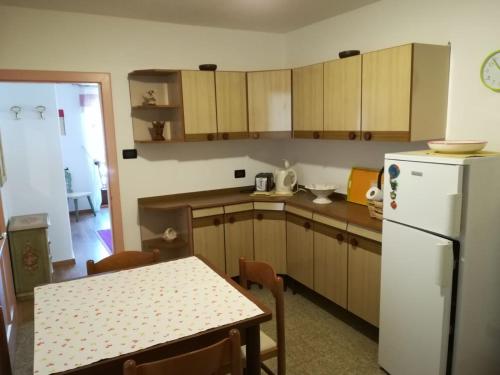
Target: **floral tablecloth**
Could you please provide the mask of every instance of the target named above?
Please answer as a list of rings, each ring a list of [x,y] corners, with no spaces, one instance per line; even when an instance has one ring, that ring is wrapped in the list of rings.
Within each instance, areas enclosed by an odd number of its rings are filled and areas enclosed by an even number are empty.
[[[195,257],[182,259],[139,268],[43,286],[35,288],[35,307],[34,374],[47,374],[68,370],[184,337],[217,327],[260,315],[264,312],[199,259]]]

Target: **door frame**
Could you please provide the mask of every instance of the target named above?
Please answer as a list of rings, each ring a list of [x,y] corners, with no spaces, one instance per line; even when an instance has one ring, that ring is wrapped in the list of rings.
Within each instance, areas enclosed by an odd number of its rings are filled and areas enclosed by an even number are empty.
[[[95,83],[99,85],[102,111],[108,175],[108,194],[110,210],[113,240],[113,253],[118,253],[124,251],[124,245],[122,219],[118,168],[113,109],[111,82],[111,77],[110,73],[77,72],[58,71],[21,70],[11,69],[0,69],[0,82],[24,82],[47,83]]]

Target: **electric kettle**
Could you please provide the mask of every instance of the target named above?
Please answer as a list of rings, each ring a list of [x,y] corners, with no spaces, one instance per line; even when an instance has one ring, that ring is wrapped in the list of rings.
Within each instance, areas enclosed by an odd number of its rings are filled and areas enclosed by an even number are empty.
[[[275,194],[280,194],[289,195],[293,193],[292,189],[297,182],[297,174],[294,169],[290,168],[290,164],[288,160],[284,159],[284,169],[277,169],[274,171],[275,189]]]

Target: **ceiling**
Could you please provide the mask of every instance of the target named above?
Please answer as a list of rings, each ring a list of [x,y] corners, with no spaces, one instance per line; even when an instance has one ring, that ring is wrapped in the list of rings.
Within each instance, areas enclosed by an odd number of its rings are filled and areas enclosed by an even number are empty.
[[[284,33],[313,23],[363,6],[372,3],[378,0],[0,0],[0,4],[32,8],[56,10],[130,18],[194,25],[273,32]]]

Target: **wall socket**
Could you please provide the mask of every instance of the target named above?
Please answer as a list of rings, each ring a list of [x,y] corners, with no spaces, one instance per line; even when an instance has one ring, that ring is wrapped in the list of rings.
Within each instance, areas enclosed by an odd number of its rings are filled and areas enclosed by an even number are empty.
[[[234,178],[244,178],[246,175],[245,169],[238,169],[240,170],[235,170],[234,173]]]

